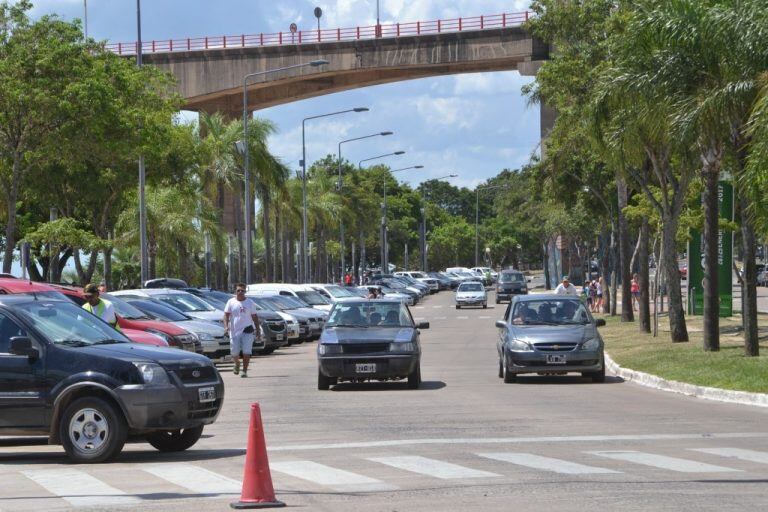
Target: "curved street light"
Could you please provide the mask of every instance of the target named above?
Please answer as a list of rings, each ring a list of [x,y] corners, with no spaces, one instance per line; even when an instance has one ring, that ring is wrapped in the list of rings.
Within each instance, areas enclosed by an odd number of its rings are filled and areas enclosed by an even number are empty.
[[[358,169],[361,170],[361,164],[368,161],[385,158],[391,156],[399,156],[405,154],[405,151],[401,150],[400,151],[396,151],[392,153],[389,153],[372,157],[360,160],[358,164]]]
[[[393,134],[392,130],[380,132],[358,137],[343,140],[338,143],[338,179],[337,188],[340,195],[341,195],[343,182],[342,181],[342,163],[341,146],[347,143],[382,136],[389,136]],[[346,261],[345,256],[345,241],[343,220],[340,216],[339,222],[340,226],[341,269],[340,277],[343,277],[345,270],[345,265]]]
[[[369,107],[355,107],[355,108],[334,112],[307,117],[302,120],[302,157],[301,161],[302,171],[302,222],[300,266],[299,272],[299,281],[305,283],[309,281],[309,268],[308,235],[307,204],[306,175],[306,150],[305,127],[306,121],[348,113],[360,113],[369,111]]]

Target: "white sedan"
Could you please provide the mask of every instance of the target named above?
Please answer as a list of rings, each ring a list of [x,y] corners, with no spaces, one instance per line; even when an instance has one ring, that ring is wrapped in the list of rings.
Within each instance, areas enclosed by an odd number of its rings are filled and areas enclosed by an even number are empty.
[[[483,283],[477,282],[465,282],[460,284],[456,291],[455,297],[456,305],[456,309],[460,309],[463,306],[482,306],[483,308],[487,308],[487,294]]]

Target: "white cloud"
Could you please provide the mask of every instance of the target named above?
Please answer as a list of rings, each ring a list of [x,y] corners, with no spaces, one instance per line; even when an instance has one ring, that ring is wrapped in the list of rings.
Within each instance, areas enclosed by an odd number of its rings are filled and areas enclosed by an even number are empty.
[[[421,95],[411,100],[418,113],[426,122],[431,131],[437,131],[445,129],[464,129],[471,128],[478,120],[478,110],[481,106],[475,101],[467,98],[449,97],[434,97],[426,95]]]
[[[462,74],[454,76],[454,85],[453,92],[457,95],[480,95],[509,94],[520,95],[522,86],[532,81],[533,77],[522,77],[515,71],[507,72],[477,73]]]

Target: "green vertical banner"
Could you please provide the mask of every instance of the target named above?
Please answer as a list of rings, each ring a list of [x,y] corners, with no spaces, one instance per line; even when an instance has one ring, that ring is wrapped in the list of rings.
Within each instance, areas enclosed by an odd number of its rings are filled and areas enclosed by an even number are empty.
[[[733,316],[733,295],[732,291],[733,279],[733,231],[721,229],[718,232],[718,260],[717,264],[720,305],[719,316],[724,317]],[[704,275],[702,237],[700,231],[692,229],[688,246],[688,314],[697,315],[703,314],[703,283]],[[718,188],[719,215],[724,221],[732,222],[734,218],[734,206],[733,187],[731,181],[720,181]]]

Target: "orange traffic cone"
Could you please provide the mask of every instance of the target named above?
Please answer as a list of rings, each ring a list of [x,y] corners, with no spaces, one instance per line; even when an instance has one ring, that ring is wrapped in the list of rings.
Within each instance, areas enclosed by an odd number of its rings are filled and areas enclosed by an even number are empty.
[[[240,500],[229,505],[235,509],[270,508],[284,507],[285,503],[281,502],[276,499],[271,477],[268,460],[259,404],[254,402],[251,407],[249,432],[247,444],[246,458],[242,491]]]

